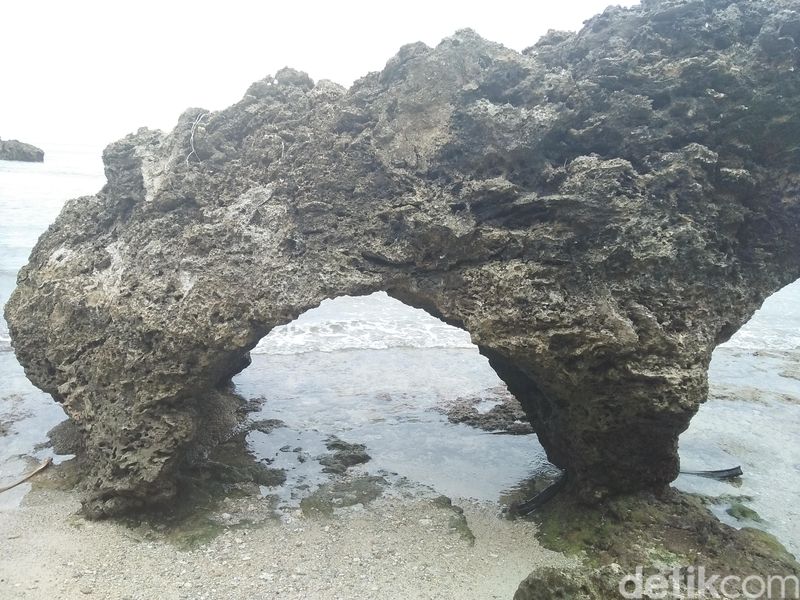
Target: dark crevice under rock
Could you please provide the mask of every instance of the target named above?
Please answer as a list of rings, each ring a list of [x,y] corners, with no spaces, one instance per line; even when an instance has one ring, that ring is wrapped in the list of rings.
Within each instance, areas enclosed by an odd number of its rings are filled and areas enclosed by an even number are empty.
[[[645,1],[641,7],[609,9],[576,34],[552,33],[521,54],[462,30],[433,49],[420,44],[405,47],[380,71],[360,79],[349,90],[290,69],[251,85],[242,101],[221,112],[188,109],[170,134],[144,129],[110,145],[103,153],[108,183],[97,195],[70,201],[37,244],[6,308],[15,351],[32,382],[61,402],[82,433],[89,468],[84,503],[89,515],[105,516],[171,500],[179,471],[202,462],[240,421],[241,400],[230,390],[230,378],[249,364],[248,353],[265,334],[331,297],[384,292],[467,330],[525,410],[552,462],[569,473],[572,494],[591,502],[621,493],[664,489],[678,473],[677,439],[708,394],[707,371],[712,351],[752,315],[764,298],[800,276],[800,155],[800,93],[795,0]]]

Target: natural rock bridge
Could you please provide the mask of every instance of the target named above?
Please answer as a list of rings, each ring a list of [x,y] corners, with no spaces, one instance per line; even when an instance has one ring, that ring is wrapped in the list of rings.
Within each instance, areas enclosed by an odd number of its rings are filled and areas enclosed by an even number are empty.
[[[665,486],[678,474],[677,439],[706,396],[710,353],[745,322],[767,295],[800,276],[800,7],[796,0],[645,1],[641,7],[606,10],[577,34],[552,33],[521,54],[462,30],[433,49],[419,43],[403,47],[382,72],[367,75],[348,90],[289,69],[252,85],[239,103],[218,113],[189,109],[170,135],[144,129],[108,147],[104,154],[108,184],[95,196],[73,200],[39,241],[6,309],[16,352],[32,382],[58,399],[82,431],[91,468],[85,507],[92,516],[108,515],[168,499],[175,493],[174,473],[230,433],[239,400],[229,391],[231,377],[248,365],[248,351],[273,327],[288,322],[326,298],[382,291],[465,329],[526,409],[552,462],[568,471],[573,490],[586,498]]]

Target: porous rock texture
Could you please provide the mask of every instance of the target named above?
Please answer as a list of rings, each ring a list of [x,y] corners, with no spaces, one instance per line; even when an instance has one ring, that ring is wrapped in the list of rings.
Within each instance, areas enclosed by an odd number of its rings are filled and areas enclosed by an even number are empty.
[[[710,354],[748,319],[766,296],[800,276],[800,63],[800,1],[644,0],[642,7],[608,9],[576,34],[552,32],[521,54],[462,30],[432,49],[420,43],[404,46],[383,70],[360,79],[349,90],[290,69],[253,84],[240,102],[221,112],[188,109],[170,134],[143,129],[109,146],[103,153],[108,183],[96,196],[72,199],[36,246],[6,310],[17,355],[31,380],[61,403],[83,432],[91,468],[85,505],[88,515],[105,516],[171,498],[175,474],[186,461],[196,461],[231,429],[238,400],[229,390],[230,378],[248,364],[248,352],[265,334],[327,298],[383,291],[467,330],[529,415],[551,461],[567,471],[573,492],[588,500],[667,484],[678,474],[677,438],[706,397]]]
[[[17,140],[4,140],[0,139],[0,160],[31,162],[44,162],[44,151],[37,147]]]

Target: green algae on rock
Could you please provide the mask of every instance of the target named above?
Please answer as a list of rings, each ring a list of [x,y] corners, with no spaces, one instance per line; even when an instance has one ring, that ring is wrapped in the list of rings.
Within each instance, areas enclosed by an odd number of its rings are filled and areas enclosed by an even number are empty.
[[[754,510],[748,507],[744,504],[740,502],[734,502],[730,507],[726,509],[726,513],[731,516],[740,521],[751,521],[757,523],[761,523],[764,521],[759,514]]]
[[[300,507],[305,516],[332,516],[335,509],[353,506],[359,504],[366,504],[374,500],[382,495],[383,489],[387,482],[381,477],[365,475],[347,477],[324,484],[308,496],[301,500]]]
[[[581,558],[583,564],[571,570],[533,572],[521,585],[514,600],[544,600],[569,596],[557,596],[558,590],[579,590],[581,594],[573,597],[589,600],[619,599],[618,585],[624,576],[634,574],[638,566],[647,574],[673,575],[677,569],[683,579],[700,568],[710,575],[739,577],[739,585],[745,576],[800,577],[800,565],[773,536],[760,530],[748,528],[737,530],[718,521],[706,508],[703,499],[671,490],[658,495],[644,494],[621,496],[590,508],[572,499],[561,498],[545,506],[534,518],[539,524],[539,538],[545,547]],[[663,598],[680,598],[686,596],[668,595]]]

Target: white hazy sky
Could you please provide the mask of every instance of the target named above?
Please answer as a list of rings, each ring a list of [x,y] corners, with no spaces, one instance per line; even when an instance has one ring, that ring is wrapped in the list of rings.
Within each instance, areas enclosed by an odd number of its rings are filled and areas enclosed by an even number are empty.
[[[476,1],[407,0],[390,3],[343,0],[324,2],[293,0],[250,2],[242,0],[204,1],[140,0],[135,1],[51,0],[0,0],[0,37],[3,49],[0,65],[0,138],[16,138],[46,147],[50,143],[82,142],[103,145],[143,126],[170,129],[182,111],[191,106],[217,110],[239,100],[250,83],[288,65],[308,72],[314,80],[326,78],[346,85],[370,71],[379,70],[401,45],[418,40],[433,45],[460,28],[471,27],[487,38],[519,50],[531,45],[549,29],[578,29],[584,21],[610,4],[634,5],[636,0]]]

